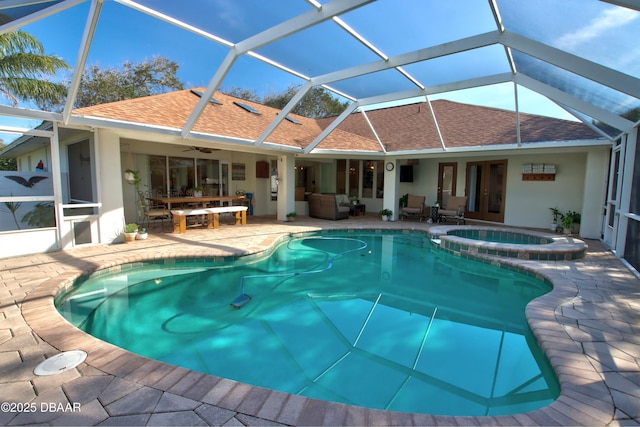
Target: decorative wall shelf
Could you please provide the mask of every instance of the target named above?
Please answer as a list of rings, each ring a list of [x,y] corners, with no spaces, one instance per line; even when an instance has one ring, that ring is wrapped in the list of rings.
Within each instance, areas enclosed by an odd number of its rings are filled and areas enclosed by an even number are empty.
[[[555,174],[553,173],[523,173],[522,176],[522,180],[525,181],[555,181]]]
[[[270,177],[269,168],[269,163],[266,161],[257,161],[256,164],[256,178],[268,178]]]

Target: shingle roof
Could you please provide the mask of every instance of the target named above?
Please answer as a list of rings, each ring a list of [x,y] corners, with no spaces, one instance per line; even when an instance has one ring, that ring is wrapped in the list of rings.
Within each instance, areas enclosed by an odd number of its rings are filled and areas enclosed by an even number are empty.
[[[463,147],[512,144],[517,143],[516,126],[516,113],[508,110],[466,104],[443,100],[431,101],[443,142],[448,147]],[[415,150],[441,148],[441,144],[428,103],[423,102],[365,112],[368,118],[387,151]],[[597,139],[602,137],[583,123],[529,114],[520,113],[520,129],[522,142],[537,142]],[[374,138],[371,128],[359,112],[348,117],[337,129],[354,133],[369,138]],[[327,126],[332,119],[321,119],[321,125]]]
[[[443,100],[438,100],[431,103],[438,121],[438,125],[446,147],[464,147],[503,144],[512,144],[516,142],[516,113],[512,111],[465,104]],[[76,109],[73,114],[182,129],[199,100],[199,96],[187,89],[168,93]],[[418,103],[369,111],[365,113],[388,152],[438,148],[442,146],[427,103]],[[278,114],[280,110],[257,103],[243,100],[221,93],[216,93],[215,98],[223,104],[208,103],[192,131],[253,141],[257,139]],[[601,138],[595,131],[581,123],[527,114],[520,114],[521,142],[581,140]],[[381,148],[371,128],[361,113],[353,113],[324,139],[316,148],[335,150],[381,152]],[[304,148],[309,145],[335,118],[315,119],[289,114],[302,124],[283,120],[266,140],[288,146]],[[261,113],[257,114],[248,112],[234,104],[234,101],[245,103]]]

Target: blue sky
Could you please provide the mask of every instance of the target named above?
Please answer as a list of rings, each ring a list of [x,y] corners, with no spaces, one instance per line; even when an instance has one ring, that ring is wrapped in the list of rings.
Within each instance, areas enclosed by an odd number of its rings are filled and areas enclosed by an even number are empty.
[[[522,2],[518,0],[498,0],[504,22],[525,36],[543,37],[540,41],[604,63],[609,66],[633,70],[631,75],[640,75],[640,51],[633,35],[638,33],[638,13],[599,2],[579,0]],[[180,64],[178,76],[187,87],[206,86],[229,49],[110,0],[105,0],[87,64],[103,67],[120,67],[125,61],[138,62],[156,56],[164,56]],[[424,46],[437,44],[496,28],[486,0],[465,0],[465,14],[458,13],[460,4],[430,0],[380,0],[372,5],[346,14],[341,18],[389,55],[395,55]],[[284,19],[300,14],[310,8],[304,1],[282,0],[242,0],[238,3],[225,0],[189,0],[198,5],[215,4],[222,8],[219,17],[204,13],[196,14],[181,2],[162,0],[138,0],[143,4],[152,5],[213,33],[218,33],[235,42]],[[262,51],[284,61],[308,60],[310,75],[347,67],[355,54],[337,49],[341,39],[318,40],[317,33],[310,31],[285,41],[280,41]],[[47,52],[63,57],[72,67],[76,61],[90,3],[86,2],[23,28],[43,42]],[[223,83],[224,88],[239,87],[253,89],[261,96],[284,90],[289,86],[303,83],[300,79],[251,58],[240,58]],[[435,96],[452,100],[514,110],[513,84],[504,84]],[[521,111],[570,119],[570,115],[546,99],[521,87],[518,94]],[[489,61],[471,63],[469,55],[442,59],[448,63],[440,78],[471,78],[484,72]],[[404,26],[391,32],[383,25],[381,18],[404,12]],[[439,74],[416,63],[406,67],[410,73]],[[314,53],[321,49],[332,61],[314,63]],[[258,19],[245,11],[244,5],[259,9]],[[624,46],[613,46],[606,37],[624,40]],[[500,54],[500,48],[484,55]],[[499,68],[486,70],[491,73],[503,71]],[[573,19],[567,22],[569,12]]]

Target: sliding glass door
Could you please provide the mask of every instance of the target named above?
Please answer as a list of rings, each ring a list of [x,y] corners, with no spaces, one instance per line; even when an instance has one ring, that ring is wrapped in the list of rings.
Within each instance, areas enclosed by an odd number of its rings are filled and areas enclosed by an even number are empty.
[[[504,214],[506,187],[506,182],[507,160],[493,160],[495,161],[473,162],[467,163],[466,187],[468,202],[466,213],[467,218],[497,222],[504,222]]]

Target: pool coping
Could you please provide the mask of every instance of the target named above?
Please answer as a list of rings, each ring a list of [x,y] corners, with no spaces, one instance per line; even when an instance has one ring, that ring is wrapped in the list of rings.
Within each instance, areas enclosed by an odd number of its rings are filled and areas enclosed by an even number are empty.
[[[77,277],[104,268],[115,268],[122,264],[156,260],[162,258],[203,257],[203,251],[199,249],[192,252],[136,254],[132,256],[118,255],[83,272],[65,273],[43,282],[25,297],[22,306],[23,317],[37,335],[60,351],[82,349],[88,352],[87,365],[106,373],[135,382],[141,385],[168,392],[266,421],[290,425],[496,425],[606,425],[616,418],[616,408],[611,390],[604,379],[608,367],[594,363],[593,358],[584,348],[585,343],[596,342],[581,330],[574,307],[584,302],[584,297],[594,293],[600,284],[594,282],[594,277],[583,273],[575,266],[581,260],[566,262],[535,262],[517,259],[496,259],[489,256],[478,256],[492,263],[496,262],[529,271],[553,284],[553,291],[531,302],[526,309],[527,318],[540,346],[549,360],[559,380],[561,391],[557,400],[541,409],[521,414],[498,416],[445,416],[397,412],[366,408],[319,400],[266,389],[192,371],[137,355],[95,338],[77,329],[63,318],[54,307],[54,300],[58,292],[71,285]],[[290,233],[284,232],[278,237],[269,236],[263,243],[262,249],[246,250],[242,254],[259,253]],[[583,291],[578,284],[582,281],[590,285]],[[361,227],[352,231],[363,231]]]
[[[429,233],[441,242],[441,248],[453,253],[469,252],[475,254],[480,254],[494,255],[500,257],[514,258],[537,261],[569,261],[582,258],[587,250],[587,245],[584,241],[569,235],[554,234],[530,230],[524,230],[494,226],[480,226],[453,225],[449,226],[437,226],[430,229]],[[530,244],[506,243],[486,241],[448,234],[449,232],[459,230],[468,230],[470,227],[484,231],[521,234],[548,240],[550,243]]]

